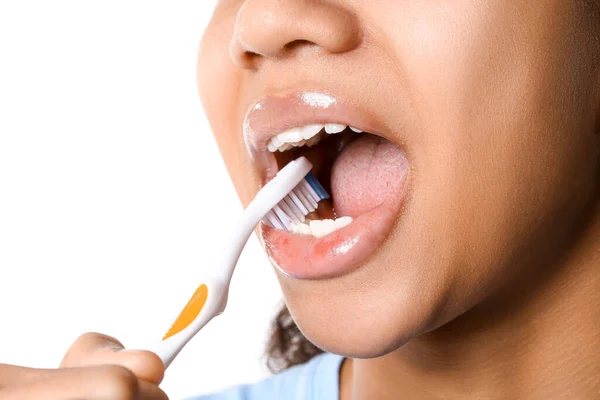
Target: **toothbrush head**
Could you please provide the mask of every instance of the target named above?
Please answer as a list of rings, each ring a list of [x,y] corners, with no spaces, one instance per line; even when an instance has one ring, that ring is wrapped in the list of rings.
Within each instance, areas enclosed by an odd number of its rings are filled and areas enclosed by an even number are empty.
[[[307,169],[303,179],[292,188],[285,197],[276,204],[264,217],[261,221],[266,225],[278,229],[287,230],[291,230],[294,223],[300,223],[305,221],[306,215],[317,210],[320,201],[331,198],[330,196],[310,170],[312,166],[306,158],[300,157],[282,169],[274,180],[278,178],[280,174],[285,175],[287,168],[293,168],[297,171],[302,171],[301,167]],[[293,163],[297,164],[290,166]]]

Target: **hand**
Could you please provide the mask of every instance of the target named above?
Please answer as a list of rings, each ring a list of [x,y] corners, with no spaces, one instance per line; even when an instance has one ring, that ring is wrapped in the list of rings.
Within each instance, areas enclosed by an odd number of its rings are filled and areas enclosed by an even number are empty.
[[[157,355],[146,351],[128,351],[115,339],[101,334],[89,333],[78,338],[65,355],[59,369],[36,369],[0,364],[0,398],[4,400],[155,400],[168,400],[166,394],[158,387],[164,375],[164,367]]]

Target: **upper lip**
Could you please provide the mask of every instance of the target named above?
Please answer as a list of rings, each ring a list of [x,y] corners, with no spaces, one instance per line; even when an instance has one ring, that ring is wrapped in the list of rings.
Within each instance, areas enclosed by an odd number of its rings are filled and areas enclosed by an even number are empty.
[[[394,140],[386,134],[383,124],[379,123],[374,116],[368,114],[337,96],[325,91],[299,90],[262,98],[251,107],[244,120],[243,134],[247,149],[253,161],[261,171],[264,184],[277,173],[278,168],[274,153],[269,152],[267,148],[268,141],[275,135],[291,128],[315,124],[335,123],[354,127],[369,133],[381,136],[389,140]]]

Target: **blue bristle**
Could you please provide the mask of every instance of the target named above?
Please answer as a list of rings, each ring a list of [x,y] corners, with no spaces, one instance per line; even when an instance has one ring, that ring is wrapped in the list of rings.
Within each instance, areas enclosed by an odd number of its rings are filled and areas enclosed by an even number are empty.
[[[322,200],[331,198],[330,197],[330,196],[326,190],[325,190],[317,179],[312,172],[310,172],[306,175],[305,179],[309,184],[315,191],[320,198]]]

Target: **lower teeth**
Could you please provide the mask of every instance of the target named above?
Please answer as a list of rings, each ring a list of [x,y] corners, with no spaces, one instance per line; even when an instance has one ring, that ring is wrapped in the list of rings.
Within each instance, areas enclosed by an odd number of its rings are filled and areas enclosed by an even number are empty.
[[[309,224],[297,222],[292,223],[290,231],[297,234],[311,235],[318,238],[325,236],[350,224],[354,220],[350,217],[342,217],[334,220],[329,219],[321,220],[313,220],[309,222]]]

